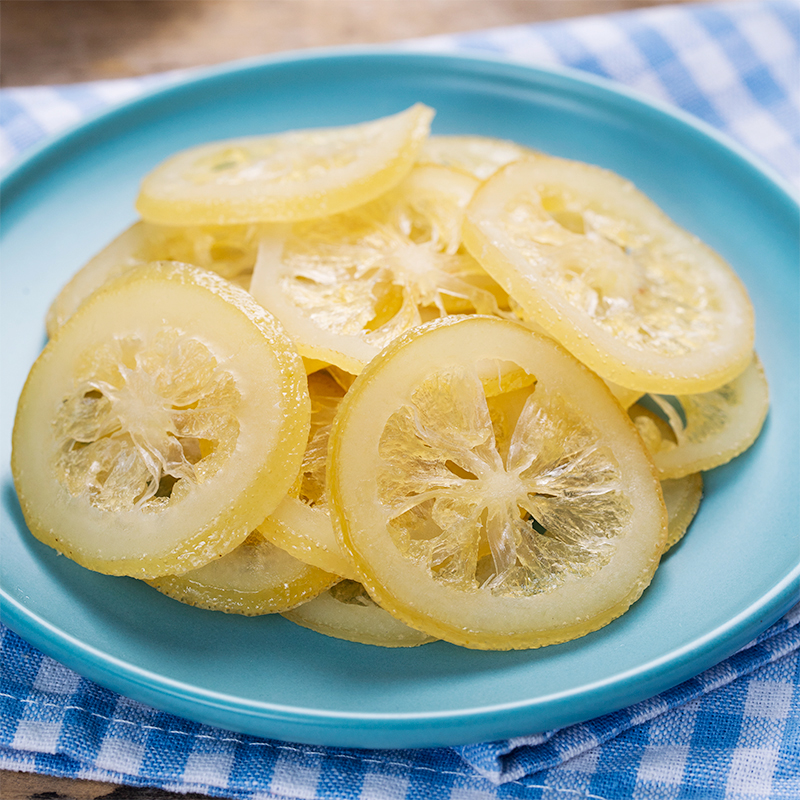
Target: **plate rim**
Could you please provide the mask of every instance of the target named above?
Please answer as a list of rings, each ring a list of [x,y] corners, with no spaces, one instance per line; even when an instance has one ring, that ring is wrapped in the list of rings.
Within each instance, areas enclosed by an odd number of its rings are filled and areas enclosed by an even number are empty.
[[[680,648],[651,661],[608,678],[552,695],[475,708],[429,712],[384,713],[348,712],[308,709],[250,700],[194,686],[151,672],[86,644],[25,608],[0,585],[0,618],[10,628],[44,652],[99,684],[153,705],[153,695],[170,700],[156,707],[187,716],[185,710],[173,710],[176,705],[200,703],[208,724],[230,728],[219,719],[219,714],[248,714],[258,720],[276,720],[296,733],[295,740],[320,745],[319,737],[304,738],[302,729],[310,719],[335,734],[333,726],[346,726],[322,744],[360,746],[349,733],[356,729],[361,732],[394,731],[376,747],[419,746],[466,743],[462,736],[445,735],[460,720],[469,719],[474,729],[483,718],[499,714],[514,717],[547,703],[559,705],[592,694],[603,688],[617,687],[618,702],[600,713],[606,713],[650,697],[693,676],[728,656],[775,622],[800,599],[800,567],[799,563],[783,579],[741,613]],[[562,81],[585,90],[587,86],[639,106],[644,106],[680,124],[729,151],[787,199],[796,211],[796,190],[768,164],[726,134],[681,109],[609,79],[571,68],[532,65],[481,54],[429,52],[403,48],[370,46],[325,48],[243,59],[219,65],[167,74],[167,82],[97,111],[26,149],[6,166],[0,179],[0,192],[13,204],[15,184],[37,179],[35,172],[68,151],[74,140],[91,135],[92,130],[147,105],[214,81],[268,68],[358,58],[410,61],[431,61],[449,65],[468,64],[474,69],[490,65],[502,74],[521,78],[527,83]],[[407,733],[423,724],[436,727],[425,742],[418,736],[410,744]],[[646,693],[624,687],[634,678],[648,678]],[[559,726],[573,724],[591,717],[561,713]],[[671,664],[673,677],[664,680]],[[681,678],[674,679],[677,662]]]

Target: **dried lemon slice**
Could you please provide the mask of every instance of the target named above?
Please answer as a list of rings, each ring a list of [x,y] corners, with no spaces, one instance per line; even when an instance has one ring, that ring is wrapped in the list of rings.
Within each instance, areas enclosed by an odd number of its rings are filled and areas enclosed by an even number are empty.
[[[340,578],[299,561],[266,540],[257,531],[231,552],[203,566],[179,576],[169,575],[146,581],[149,585],[166,595],[183,603],[201,608],[250,616],[283,612],[317,597]]]
[[[351,580],[343,580],[315,598],[282,614],[285,618],[299,625],[328,636],[354,642],[386,647],[412,647],[434,641],[433,637],[409,627],[395,618],[374,602],[360,584]]]
[[[502,166],[530,155],[535,152],[514,142],[505,140],[475,135],[438,135],[429,137],[425,142],[418,157],[418,163],[434,163],[468,172],[480,180],[485,180]]]
[[[660,478],[677,478],[696,472],[705,471],[728,462],[749,448],[756,440],[763,426],[769,407],[769,390],[765,374],[758,357],[754,356],[749,367],[734,380],[713,391],[670,398],[650,394],[650,399],[661,415],[640,404],[633,405],[629,412],[653,457]]]
[[[343,552],[334,532],[328,508],[326,484],[326,466],[329,434],[336,411],[346,391],[325,370],[308,375],[308,385],[311,404],[311,420],[309,436],[298,478],[289,495],[281,503],[258,527],[259,532],[270,541],[304,562],[344,577],[355,578],[357,574],[348,558]]]
[[[647,198],[617,174],[586,164],[541,156],[510,164],[487,180],[471,201],[464,223],[464,242],[472,254],[520,305],[526,317],[534,320],[603,378],[639,391],[684,394],[712,390],[739,375],[749,363],[753,346],[753,311],[745,290],[730,266],[709,248],[671,221]]]
[[[101,572],[145,578],[191,570],[236,547],[278,504],[297,476],[308,432],[309,404],[303,365],[278,323],[244,291],[214,274],[188,265],[160,262],[131,270],[96,293],[60,328],[33,366],[20,397],[13,434],[12,469],[19,499],[28,525],[37,538],[85,566]]]
[[[479,182],[470,175],[440,166],[417,166],[399,186],[376,200],[347,213],[296,225],[279,227],[263,238],[250,289],[254,297],[280,319],[295,342],[301,355],[326,361],[356,375],[396,335],[435,316],[462,312],[499,313],[506,296],[501,289],[461,247],[460,229],[464,210]]]
[[[666,479],[661,481],[662,491],[669,518],[668,527],[668,536],[665,551],[675,545],[685,534],[688,528],[698,511],[703,494],[703,479],[699,472],[679,478],[673,479]]]
[[[404,333],[365,368],[341,403],[330,439],[328,482],[336,526],[366,589],[379,604],[408,625],[453,643],[481,649],[527,648],[566,641],[599,628],[624,612],[649,584],[665,544],[667,516],[653,466],[634,427],[600,379],[557,344],[513,322],[491,317],[448,317]],[[514,402],[499,405],[498,394],[487,400],[482,381],[499,363],[510,376],[522,369],[536,380],[513,383]]]
[[[228,224],[266,221],[291,221],[333,214],[366,202],[380,195],[400,180],[410,169],[429,130],[434,111],[420,103],[398,114],[355,125],[333,128],[299,130],[269,136],[247,137],[205,144],[182,151],[155,168],[143,181],[136,207],[145,220],[165,225]]]
[[[155,225],[140,221],[128,228],[86,263],[62,289],[47,311],[46,326],[48,336],[52,338],[60,327],[90,295],[108,281],[122,274],[132,267],[159,260],[176,261],[197,265],[213,271],[248,289],[256,255],[260,229],[255,225],[207,226],[172,227]]]

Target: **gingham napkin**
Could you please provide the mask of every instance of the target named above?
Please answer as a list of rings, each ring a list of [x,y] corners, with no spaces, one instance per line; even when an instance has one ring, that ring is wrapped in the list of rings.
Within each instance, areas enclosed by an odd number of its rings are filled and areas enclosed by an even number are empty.
[[[636,798],[800,799],[800,605],[747,647],[703,674],[648,701],[580,725],[507,741],[449,749],[374,751],[313,747],[250,737],[204,726],[149,708],[86,681],[0,626],[0,768],[239,798],[282,800],[353,798],[376,800],[479,800],[483,798],[607,799]],[[490,53],[533,64],[565,65],[610,78],[685,109],[738,140],[796,186],[800,182],[800,4],[795,0],[676,6],[407,42],[401,46],[422,50]],[[124,100],[174,76],[153,76],[143,79],[0,91],[0,163],[5,163],[42,138],[115,101]]]

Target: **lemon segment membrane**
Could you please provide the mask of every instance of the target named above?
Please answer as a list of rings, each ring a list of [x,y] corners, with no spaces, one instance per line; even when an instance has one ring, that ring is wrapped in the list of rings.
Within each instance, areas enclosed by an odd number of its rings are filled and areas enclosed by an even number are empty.
[[[136,206],[143,219],[163,225],[231,224],[267,221],[291,221],[314,218],[343,211],[373,199],[397,183],[409,171],[429,131],[434,111],[420,103],[400,113],[365,123],[334,128],[297,130],[275,135],[247,137],[200,145],[183,151],[165,161],[144,178]]]
[[[146,578],[191,570],[235,548],[280,503],[297,475],[309,429],[309,401],[303,364],[279,324],[243,290],[207,271],[179,263],[160,262],[133,269],[96,293],[62,326],[32,367],[20,398],[13,432],[12,469],[17,492],[29,529],[40,540],[88,568],[105,573]]]
[[[529,648],[565,641],[599,628],[624,612],[649,584],[666,541],[667,515],[652,463],[634,427],[600,379],[557,344],[513,322],[490,317],[449,317],[406,332],[367,366],[341,404],[331,436],[328,473],[336,530],[370,596],[400,620],[437,638],[473,648],[494,649]],[[498,406],[497,395],[487,400],[481,377],[487,363],[511,361],[536,380],[515,383],[514,399]]]
[[[712,390],[741,374],[751,359],[754,335],[753,310],[743,285],[728,264],[702,242],[670,221],[656,205],[623,178],[600,167],[538,155],[505,166],[482,185],[468,207],[463,232],[465,247],[518,303],[524,316],[539,325],[606,380],[638,391],[683,394]]]

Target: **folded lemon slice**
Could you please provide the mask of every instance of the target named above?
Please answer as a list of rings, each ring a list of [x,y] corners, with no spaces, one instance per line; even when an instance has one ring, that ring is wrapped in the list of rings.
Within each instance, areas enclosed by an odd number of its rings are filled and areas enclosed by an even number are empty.
[[[277,322],[244,291],[206,270],[171,262],[159,262],[129,271],[96,293],[62,326],[34,364],[20,396],[13,434],[12,473],[25,518],[34,536],[83,565],[101,572],[145,578],[188,571],[235,548],[277,506],[297,476],[309,428],[309,403],[303,363]]]
[[[255,532],[233,551],[203,566],[179,576],[166,575],[146,582],[163,594],[186,604],[206,609],[251,616],[282,612],[309,601],[338,581],[338,577],[303,563],[269,542]]]
[[[179,261],[209,269],[245,288],[249,287],[259,239],[259,229],[257,225],[205,226],[173,227],[156,225],[139,221],[124,231],[85,264],[61,290],[49,308],[46,320],[47,334],[52,338],[60,327],[90,295],[108,281],[122,274],[132,267],[155,261]]]
[[[308,385],[311,404],[311,421],[308,441],[298,477],[289,494],[273,512],[258,527],[259,532],[270,541],[306,563],[347,578],[356,576],[353,567],[336,538],[329,513],[326,480],[326,467],[329,436],[334,417],[345,391],[325,369],[308,375]]]
[[[183,151],[165,161],[144,178],[136,207],[145,220],[166,225],[226,224],[307,219],[340,212],[377,197],[399,181],[410,169],[429,130],[434,111],[420,103],[398,114],[355,125],[331,128],[298,130],[274,135],[248,137],[204,144]]]
[[[355,374],[390,341],[404,331],[434,317],[460,312],[499,313],[506,294],[461,246],[461,226],[464,210],[478,184],[478,180],[462,172],[435,165],[417,166],[400,185],[377,200],[346,213],[319,220],[274,228],[263,237],[250,289],[254,297],[281,320],[303,356],[322,360]]]
[[[696,472],[705,471],[728,462],[749,448],[756,440],[764,424],[769,408],[769,391],[765,373],[758,357],[754,356],[749,367],[734,380],[712,391],[703,393],[668,397],[653,394],[648,397],[654,408],[648,408],[643,401],[632,406],[629,412],[653,457],[660,478],[678,478]]]
[[[518,303],[525,317],[535,321],[602,377],[624,387],[651,392],[683,394],[712,390],[737,376],[748,365],[754,344],[753,309],[743,286],[729,265],[708,247],[668,219],[658,207],[620,176],[591,165],[538,155],[508,165],[487,180],[470,203],[464,223],[464,242],[472,254]]]
[[[480,180],[485,180],[502,166],[530,155],[535,152],[523,146],[511,141],[475,135],[438,135],[429,137],[423,145],[418,158],[418,163],[434,163],[468,172]]]
[[[360,584],[351,580],[343,580],[315,598],[282,614],[287,619],[297,624],[328,636],[354,642],[386,647],[412,647],[434,641],[433,637],[409,627],[393,617],[374,602]]]
[[[566,641],[601,627],[625,611],[650,583],[666,540],[667,516],[653,465],[633,425],[600,379],[551,339],[534,334],[518,323],[493,317],[467,316],[441,319],[403,334],[365,368],[341,403],[330,439],[328,483],[337,531],[371,597],[394,616],[432,636],[472,648],[528,648]],[[483,380],[498,371],[514,377],[505,400],[501,391],[487,398]],[[517,379],[521,369],[532,379]]]
[[[668,536],[665,551],[673,546],[682,539],[698,511],[703,495],[703,481],[701,473],[695,473],[678,478],[661,480],[661,485],[669,520],[668,525]]]

